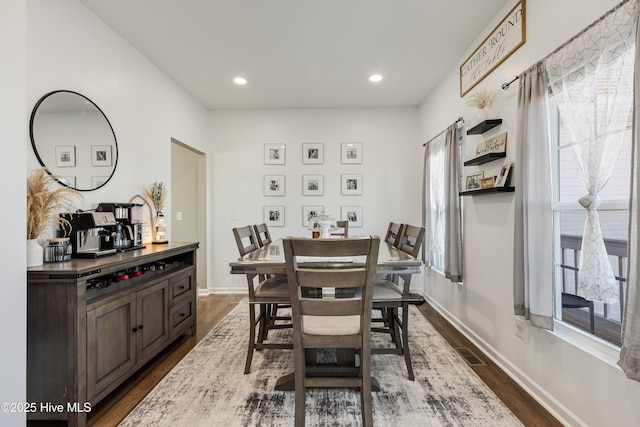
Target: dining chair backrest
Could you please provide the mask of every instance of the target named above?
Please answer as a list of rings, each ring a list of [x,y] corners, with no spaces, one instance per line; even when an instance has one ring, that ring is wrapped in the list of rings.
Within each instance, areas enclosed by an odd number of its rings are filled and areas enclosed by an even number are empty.
[[[284,237],[283,245],[288,278],[292,311],[295,382],[295,426],[304,426],[306,387],[346,387],[360,389],[362,400],[361,412],[364,426],[372,426],[371,391],[371,317],[373,292],[380,239],[376,236],[371,237],[315,239]],[[336,348],[359,349],[359,376],[333,375],[308,377],[306,373],[306,349]],[[365,256],[365,263],[352,264],[343,258]],[[304,288],[323,289],[312,297],[305,296]],[[351,287],[355,296],[340,298],[341,291],[349,291]],[[313,257],[317,257],[322,266],[313,265]],[[339,257],[331,269],[330,257]],[[297,257],[305,257],[304,263]]]
[[[261,223],[263,224],[258,224],[253,226],[254,230],[257,240],[258,246],[262,247],[272,242],[272,239],[268,227],[266,223]]]
[[[402,230],[397,247],[404,252],[409,254],[414,257],[417,257],[424,239],[425,228],[416,226],[405,225]]]
[[[397,247],[399,243],[399,238],[403,228],[405,224],[390,222],[385,236],[385,241],[393,246]]]
[[[348,219],[343,221],[336,221],[336,228],[338,228],[339,229],[329,233],[333,236],[337,236],[348,237],[349,229],[349,223]]]
[[[233,232],[240,256],[244,256],[248,253],[258,249],[259,245],[258,246],[257,238],[255,234],[254,229],[250,224],[246,226],[237,228],[233,228]]]

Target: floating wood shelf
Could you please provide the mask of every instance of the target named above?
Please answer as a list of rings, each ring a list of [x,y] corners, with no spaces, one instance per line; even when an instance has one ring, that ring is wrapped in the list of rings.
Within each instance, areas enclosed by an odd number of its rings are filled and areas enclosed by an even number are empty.
[[[496,160],[502,158],[506,157],[506,152],[501,152],[499,153],[489,153],[467,161],[464,164],[464,166],[468,166],[479,165]]]
[[[516,187],[493,187],[491,188],[473,190],[463,191],[459,193],[460,196],[477,195],[481,195],[493,193],[501,193],[514,192]]]
[[[467,131],[467,135],[481,134],[501,124],[503,119],[489,119],[481,122],[477,125]]]

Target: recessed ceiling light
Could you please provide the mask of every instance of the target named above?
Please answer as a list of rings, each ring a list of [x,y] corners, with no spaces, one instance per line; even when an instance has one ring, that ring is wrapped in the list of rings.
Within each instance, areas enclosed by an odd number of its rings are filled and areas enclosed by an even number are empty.
[[[370,82],[378,82],[382,80],[383,79],[382,75],[378,74],[374,74],[370,76],[369,79]]]
[[[236,83],[238,85],[244,85],[248,82],[247,81],[245,78],[241,77],[237,77],[233,79],[234,83]]]

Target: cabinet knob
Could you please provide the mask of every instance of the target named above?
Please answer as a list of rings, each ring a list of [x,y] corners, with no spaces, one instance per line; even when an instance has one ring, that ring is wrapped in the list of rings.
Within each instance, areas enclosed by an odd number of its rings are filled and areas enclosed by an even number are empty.
[[[132,332],[137,332],[138,328],[136,327],[135,326],[132,330]]]
[[[139,325],[138,328],[140,330],[144,329],[143,328],[143,325]]]

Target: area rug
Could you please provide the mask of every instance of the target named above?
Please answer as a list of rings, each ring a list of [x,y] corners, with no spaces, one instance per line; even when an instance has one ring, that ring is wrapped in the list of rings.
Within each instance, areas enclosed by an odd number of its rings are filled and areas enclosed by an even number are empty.
[[[148,394],[120,425],[124,427],[225,426],[292,426],[294,417],[294,392],[274,391],[275,380],[293,370],[292,350],[264,350],[255,352],[250,374],[243,374],[248,334],[248,305],[240,303]],[[432,326],[415,307],[410,307],[410,345],[415,381],[408,380],[403,357],[398,355],[372,355],[372,375],[379,381],[381,391],[373,393],[373,417],[375,426],[522,426],[519,421]],[[309,389],[306,400],[306,424],[310,426],[360,426],[360,397],[358,392],[347,389]],[[383,345],[389,340],[388,335],[374,334],[374,345]],[[290,330],[280,330],[275,333],[290,334]]]

